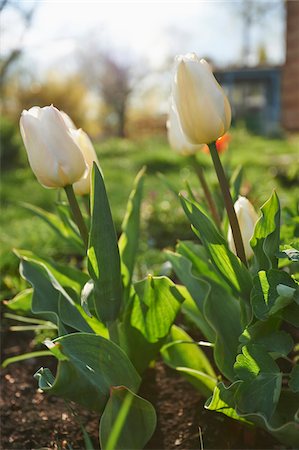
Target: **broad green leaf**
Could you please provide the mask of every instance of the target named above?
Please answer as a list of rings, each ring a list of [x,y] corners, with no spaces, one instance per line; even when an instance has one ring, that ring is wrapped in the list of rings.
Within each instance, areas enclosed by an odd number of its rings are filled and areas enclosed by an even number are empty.
[[[210,325],[214,330],[216,336],[214,350],[214,358],[217,366],[224,375],[230,380],[234,379],[235,376],[233,366],[237,353],[238,355],[239,337],[242,332],[241,316],[240,303],[224,289],[221,285],[210,280],[210,292],[204,303],[204,315]]]
[[[15,296],[15,297],[8,301],[3,302],[9,309],[22,312],[27,315],[27,314],[31,312],[31,305],[32,301],[33,289],[29,288],[22,291]]]
[[[205,407],[208,409],[223,413],[235,419],[255,424],[263,428],[281,442],[288,446],[296,448],[299,441],[299,430],[298,426],[299,420],[299,412],[298,408],[299,402],[299,395],[295,394],[288,390],[282,390],[278,404],[271,420],[268,420],[266,416],[262,413],[243,414],[235,407],[235,398],[237,394],[237,389],[241,382],[237,381],[226,388],[222,382],[215,388],[213,397],[207,401]]]
[[[222,280],[215,271],[214,268],[209,260],[209,257],[205,248],[201,245],[196,244],[191,241],[179,241],[176,247],[176,252],[181,255],[188,259],[192,264],[192,271],[194,275],[204,276],[212,279],[215,281],[221,282]]]
[[[269,421],[274,412],[280,396],[282,380],[282,374],[279,368],[273,359],[261,346],[255,345],[249,345],[242,348],[242,354],[238,355],[234,367],[236,373],[239,379],[243,380],[238,389],[235,395],[237,410],[244,414],[255,413],[262,413]]]
[[[207,400],[205,404],[205,408],[212,411],[220,412],[233,419],[243,422],[249,422],[240,416],[236,411],[234,405],[235,403],[234,398],[236,391],[239,386],[241,382],[240,381],[236,381],[227,388],[222,382],[217,385],[214,389],[212,397]]]
[[[268,270],[270,271],[260,271],[253,280],[254,284],[251,296],[251,300],[253,311],[256,317],[261,320],[265,320],[271,315],[284,308],[292,302],[298,286],[291,276],[285,272],[273,269]]]
[[[20,268],[21,275],[33,286],[34,290],[32,301],[32,312],[54,323],[58,326],[59,334],[66,334],[69,326],[74,330],[92,332],[93,330],[84,319],[80,311],[81,307],[77,305],[58,282],[48,268],[43,264],[38,262],[25,259],[21,259]]]
[[[180,254],[168,251],[167,253],[168,257],[177,276],[187,289],[187,290],[191,297],[191,301],[186,299],[182,307],[188,312],[192,306],[192,298],[198,308],[199,314],[196,315],[200,329],[206,338],[211,341],[214,341],[215,337],[214,331],[209,324],[204,316],[204,300],[209,294],[210,288],[208,283],[202,279],[195,277],[192,273],[192,263]]]
[[[252,247],[258,264],[259,270],[277,269],[278,265],[277,255],[279,251],[280,231],[280,208],[278,196],[275,191],[274,191],[270,198],[261,208],[262,215],[257,222],[255,228],[253,236],[250,243]]]
[[[85,250],[80,237],[76,231],[71,227],[66,224],[63,220],[55,214],[33,205],[26,203],[21,203],[21,205],[32,212],[50,226],[55,232],[58,236],[66,241],[70,244],[74,246],[74,247],[82,256],[85,252]]]
[[[99,436],[100,434],[100,444],[102,450],[142,450],[151,437],[156,427],[157,420],[155,411],[152,405],[148,401],[137,395],[124,386],[115,386],[111,388],[110,397],[101,418]]]
[[[182,285],[176,285],[177,288],[182,295],[185,299],[182,305],[181,310],[184,315],[200,330],[201,330],[206,339],[211,342],[215,342],[215,335],[214,331],[210,326],[205,318],[203,313],[199,310],[197,305],[195,301],[194,301],[186,287]]]
[[[91,198],[91,226],[88,249],[88,267],[89,273],[95,284],[94,297],[95,310],[98,318],[104,323],[115,321],[119,313],[122,300],[122,289],[119,252],[116,234],[104,183],[101,173],[96,164],[94,164],[92,177]]]
[[[283,309],[279,311],[279,315],[282,319],[296,327],[299,328],[299,305],[294,302],[287,306]]]
[[[19,249],[14,251],[18,257],[28,261],[32,261],[42,265],[48,269],[58,282],[68,293],[73,299],[76,303],[80,303],[79,299],[80,299],[81,290],[89,278],[87,274],[73,267],[57,263],[48,259],[42,258],[30,251],[26,250],[19,250]]]
[[[289,385],[292,391],[295,392],[299,392],[299,364],[296,364],[293,368],[291,372],[290,377]]]
[[[184,299],[173,282],[166,277],[154,277],[149,275],[146,279],[135,284],[134,287],[137,295],[134,296],[133,301],[131,321],[132,326],[139,330],[149,342],[154,343],[167,336]]]
[[[142,196],[145,167],[138,173],[134,182],[134,186],[129,198],[125,217],[122,226],[122,233],[118,242],[120,254],[122,279],[124,288],[124,302],[126,303],[130,295],[131,286],[136,256],[138,249],[138,245],[140,222],[140,211]]]
[[[101,413],[103,410],[109,398],[110,391],[113,386],[125,386],[134,392],[137,392],[141,381],[139,376],[132,364],[122,349],[111,341],[100,336],[86,333],[73,333],[54,340],[48,347],[59,360],[56,378],[54,378],[49,369],[41,369],[34,375],[39,381],[39,387],[50,394],[57,395],[67,400],[74,401],[91,410]]]
[[[280,319],[276,317],[271,317],[265,321],[257,321],[252,324],[246,328],[240,337],[240,342],[246,345],[251,344],[262,345],[265,350],[269,352],[277,354],[277,356],[287,356],[293,348],[294,343],[289,333],[285,331],[277,329],[280,325]]]
[[[223,237],[221,236],[213,223],[205,213],[201,210],[199,206],[182,197],[181,196],[181,201],[186,214],[188,217],[206,249],[216,269],[229,286],[240,296],[248,300],[252,286],[251,278],[247,269],[243,264],[229,249],[227,243]]]
[[[169,366],[181,373],[205,396],[210,396],[217,382],[217,377],[208,359],[205,354],[198,345],[186,332],[173,324],[166,344],[161,348],[161,354],[165,363]]]

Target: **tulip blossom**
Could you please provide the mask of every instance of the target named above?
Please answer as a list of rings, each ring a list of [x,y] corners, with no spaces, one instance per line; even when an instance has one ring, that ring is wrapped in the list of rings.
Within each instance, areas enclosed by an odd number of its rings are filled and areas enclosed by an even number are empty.
[[[235,202],[234,207],[237,217],[240,228],[242,238],[244,246],[245,254],[246,258],[248,259],[253,255],[253,251],[250,245],[250,241],[252,237],[254,231],[255,225],[258,219],[258,216],[252,205],[249,200],[245,197],[239,196],[238,200]],[[228,233],[228,242],[230,250],[236,255],[236,251],[234,241],[232,233],[231,228],[229,228]]]
[[[95,150],[91,141],[87,134],[81,129],[77,130],[71,130],[71,134],[79,147],[82,153],[85,160],[86,166],[87,164],[87,169],[82,177],[79,181],[75,182],[73,186],[75,194],[82,195],[89,194],[90,190],[91,174],[93,163],[94,161],[100,169],[97,156]]]
[[[73,184],[83,176],[86,170],[86,165],[84,157],[70,129],[66,124],[64,119],[59,110],[52,106],[48,106],[42,108],[35,106],[28,110],[23,110],[20,121],[20,127],[21,133],[27,153],[30,165],[39,182],[44,186],[48,188],[58,188]]]
[[[195,145],[189,142],[182,129],[180,123],[178,115],[173,104],[172,104],[170,109],[169,116],[167,123],[167,129],[168,139],[169,143],[173,150],[183,155],[191,155],[195,154],[198,150],[203,150],[203,147],[207,147],[205,144],[201,145]]]
[[[203,59],[200,60],[194,53],[190,54],[182,55],[176,58],[176,68],[172,91],[175,104],[182,128],[188,140],[194,144],[208,144],[216,140],[224,134],[230,126],[231,120],[231,111],[229,102],[222,89],[216,80],[208,63]]]

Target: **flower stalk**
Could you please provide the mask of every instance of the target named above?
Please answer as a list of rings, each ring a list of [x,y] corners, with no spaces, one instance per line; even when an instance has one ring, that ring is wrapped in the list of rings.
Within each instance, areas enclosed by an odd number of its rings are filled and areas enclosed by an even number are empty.
[[[207,202],[212,216],[218,228],[221,229],[221,220],[214,200],[211,192],[209,188],[205,177],[204,172],[201,166],[198,162],[195,155],[190,155],[190,159],[192,163],[194,169],[201,185]]]
[[[73,217],[74,220],[77,225],[82,239],[85,247],[87,250],[88,246],[88,231],[84,220],[77,200],[75,195],[74,190],[72,185],[68,185],[64,187],[64,189],[66,193]]]
[[[222,193],[226,210],[231,228],[236,250],[237,255],[247,268],[247,264],[244,247],[240,229],[236,213],[234,207],[233,202],[229,188],[229,185],[225,175],[224,171],[216,146],[215,142],[210,144],[210,152],[213,162]]]

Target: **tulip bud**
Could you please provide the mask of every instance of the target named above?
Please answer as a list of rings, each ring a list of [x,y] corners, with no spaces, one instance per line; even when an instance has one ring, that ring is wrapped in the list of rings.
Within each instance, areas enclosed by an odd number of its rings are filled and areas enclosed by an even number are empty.
[[[82,195],[89,194],[90,190],[91,174],[93,163],[94,161],[101,171],[95,150],[91,141],[87,134],[81,129],[76,130],[71,130],[71,133],[75,141],[80,148],[86,163],[87,169],[82,177],[79,181],[75,182],[73,186],[75,194]]]
[[[168,140],[170,145],[172,149],[179,153],[183,155],[194,155],[197,151],[202,150],[205,144],[197,145],[192,144],[187,138],[182,129],[180,123],[178,115],[173,104],[171,104],[168,121],[167,122],[167,128]]]
[[[53,106],[43,107],[44,108],[36,107],[23,111],[20,120],[20,127],[21,133],[27,153],[30,165],[39,182],[44,186],[48,188],[53,188],[64,187],[72,184],[81,178],[86,170],[86,166],[84,158],[79,147],[75,141],[70,131],[58,109]]]
[[[173,97],[182,128],[189,141],[195,144],[208,144],[214,141],[220,137],[227,131],[230,126],[231,120],[231,111],[229,102],[222,89],[216,80],[208,63],[202,59],[201,60],[193,53],[191,54],[183,55],[176,57],[176,70],[173,85]]]
[[[252,205],[246,197],[239,196],[238,200],[235,202],[234,206],[239,224],[245,252],[246,258],[249,259],[253,255],[253,251],[250,245],[250,241],[252,237],[254,231],[255,225],[258,219],[258,216]],[[228,233],[228,242],[230,250],[236,255],[236,251],[234,241],[232,233],[231,228],[229,228]]]

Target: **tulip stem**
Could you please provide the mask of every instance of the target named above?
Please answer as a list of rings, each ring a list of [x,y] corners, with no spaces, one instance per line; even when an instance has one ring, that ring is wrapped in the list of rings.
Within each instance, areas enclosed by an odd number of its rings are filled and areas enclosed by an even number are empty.
[[[72,185],[68,185],[64,187],[64,189],[66,193],[74,220],[77,225],[82,239],[86,249],[88,248],[88,231],[85,223],[78,203]]]
[[[207,201],[211,214],[218,228],[221,229],[221,220],[214,200],[211,192],[209,188],[205,177],[204,172],[201,166],[198,162],[195,155],[192,155],[191,158],[192,163],[197,176],[204,192],[205,197]]]
[[[247,268],[247,264],[244,247],[240,229],[236,213],[234,207],[233,202],[230,191],[228,182],[226,178],[225,174],[216,146],[215,142],[210,144],[210,152],[223,196],[225,206],[228,216],[229,221],[231,228],[234,241],[237,255]]]

